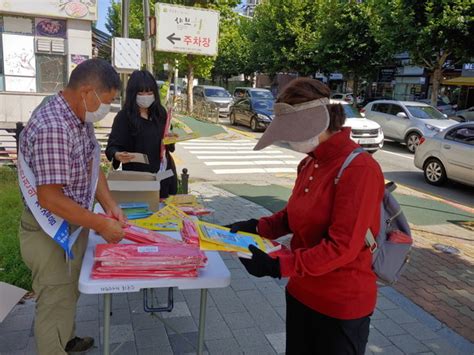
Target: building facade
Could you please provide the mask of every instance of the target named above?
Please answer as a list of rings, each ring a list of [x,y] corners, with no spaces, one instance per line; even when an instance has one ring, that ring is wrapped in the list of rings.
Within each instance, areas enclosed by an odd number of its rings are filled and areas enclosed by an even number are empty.
[[[81,62],[92,57],[92,22],[97,19],[97,6],[95,0],[46,0],[22,1],[0,0],[0,123],[27,121],[35,107],[41,102],[44,97],[60,91],[66,84],[72,70]]]

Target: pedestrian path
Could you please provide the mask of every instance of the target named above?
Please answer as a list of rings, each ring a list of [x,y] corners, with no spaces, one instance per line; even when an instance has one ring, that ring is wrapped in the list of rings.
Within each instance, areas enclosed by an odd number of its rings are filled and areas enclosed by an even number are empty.
[[[255,141],[244,139],[231,140],[203,139],[200,139],[178,144],[190,154],[200,161],[216,175],[237,174],[266,174],[289,173],[295,173],[300,159],[286,149],[274,148],[261,151],[253,151]]]
[[[284,289],[287,281],[268,278],[255,278],[247,273],[236,256],[228,253],[220,253],[231,273],[231,284],[227,288],[211,290],[209,294],[205,336],[205,353],[210,355],[235,354],[257,355],[266,354],[283,354],[285,350],[285,304]],[[197,353],[193,346],[196,342],[199,317],[199,290],[175,290],[173,312],[152,315],[143,311],[143,297],[141,292],[113,295],[111,329],[111,342],[113,355],[158,354],[182,355]],[[376,310],[372,316],[370,333],[366,355],[408,354],[472,355],[474,350],[473,344],[454,332],[391,287],[380,287]],[[203,203],[216,211],[210,218],[212,222],[222,224],[267,215],[272,212],[250,201],[206,183],[190,184],[191,192],[199,196]],[[36,355],[32,330],[33,324],[34,302],[29,301],[25,304],[16,306],[14,310],[0,326],[0,355]],[[81,295],[76,318],[77,336],[93,336],[96,340],[96,347],[87,355],[98,355],[102,353],[103,311],[103,298],[96,295]],[[160,290],[155,293],[157,305],[167,300],[167,290]],[[191,343],[186,342],[174,330],[184,335]],[[158,316],[164,318],[168,326],[157,320]]]

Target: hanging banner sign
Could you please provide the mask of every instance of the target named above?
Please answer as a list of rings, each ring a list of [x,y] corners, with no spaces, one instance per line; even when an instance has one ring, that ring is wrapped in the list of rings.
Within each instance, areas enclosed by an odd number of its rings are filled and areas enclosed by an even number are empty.
[[[156,36],[156,50],[160,51],[216,56],[218,52],[219,26],[219,20],[220,14],[218,11],[193,7],[189,7],[160,3],[156,3],[155,7],[157,27]]]

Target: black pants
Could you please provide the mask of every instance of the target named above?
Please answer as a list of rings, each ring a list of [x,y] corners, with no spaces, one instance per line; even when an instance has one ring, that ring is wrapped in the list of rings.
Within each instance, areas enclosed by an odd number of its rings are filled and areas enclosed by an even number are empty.
[[[286,301],[287,305],[286,318],[286,354],[291,355],[317,354],[326,355],[364,355],[369,333],[370,316],[351,320],[342,320],[329,317],[315,311],[304,305],[286,292]]]

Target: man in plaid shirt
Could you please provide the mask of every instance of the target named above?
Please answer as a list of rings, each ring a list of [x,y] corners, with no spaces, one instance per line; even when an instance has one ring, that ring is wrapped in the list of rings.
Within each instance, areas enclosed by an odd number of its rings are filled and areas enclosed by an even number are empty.
[[[74,256],[69,270],[63,249],[47,234],[43,231],[26,205],[22,215],[19,233],[22,258],[32,271],[33,289],[37,298],[35,325],[35,335],[38,353],[42,355],[61,354],[86,350],[92,347],[94,340],[90,338],[79,338],[75,336],[74,331],[76,304],[79,296],[78,281],[82,261],[87,244],[88,229],[92,228],[110,243],[117,243],[122,239],[124,218],[121,210],[111,196],[104,174],[100,170],[95,196],[109,216],[114,216],[117,220],[104,218],[93,213],[88,209],[92,191],[92,159],[93,153],[98,144],[94,134],[93,123],[105,117],[120,85],[119,76],[110,64],[100,59],[91,59],[80,64],[73,70],[67,87],[34,112],[20,137],[20,149],[26,163],[35,176],[38,201],[41,206],[70,223],[70,234],[80,226],[84,227],[72,249]]]

